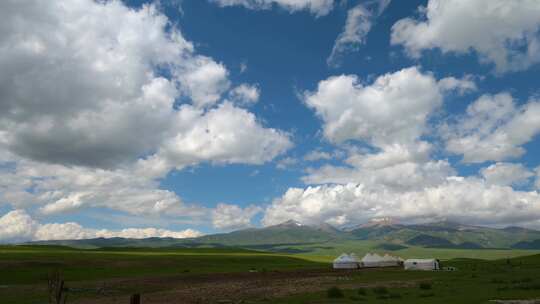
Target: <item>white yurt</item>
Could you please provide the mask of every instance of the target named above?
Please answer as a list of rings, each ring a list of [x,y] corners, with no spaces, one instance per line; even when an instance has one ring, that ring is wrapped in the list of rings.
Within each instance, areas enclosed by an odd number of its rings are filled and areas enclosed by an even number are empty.
[[[404,269],[407,270],[439,270],[440,268],[438,260],[434,259],[408,259],[404,261]]]
[[[348,255],[350,254],[343,253],[333,261],[333,268],[336,269],[358,269],[359,267],[359,262],[355,255],[353,254]]]
[[[381,266],[382,267],[393,267],[400,266],[401,264],[401,259],[398,257],[393,256],[388,254],[386,254],[382,257]]]
[[[361,259],[361,263],[363,267],[381,267],[381,266],[383,263],[383,257],[375,253],[368,253]]]

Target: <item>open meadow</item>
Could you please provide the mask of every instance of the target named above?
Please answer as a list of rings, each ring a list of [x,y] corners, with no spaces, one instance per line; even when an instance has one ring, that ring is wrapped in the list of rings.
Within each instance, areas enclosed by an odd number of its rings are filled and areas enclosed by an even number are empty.
[[[482,250],[469,250],[469,255],[476,253],[485,258],[495,258],[495,260],[465,259],[455,259],[443,260],[442,266],[456,266],[458,271],[412,272],[396,268],[349,271],[335,271],[330,268],[331,256],[298,254],[278,254],[236,249],[171,249],[127,248],[83,250],[57,246],[2,246],[0,250],[0,303],[47,303],[47,277],[51,272],[60,271],[66,283],[68,298],[66,303],[129,303],[130,294],[138,293],[142,294],[142,303],[384,303],[486,303],[494,299],[529,299],[540,298],[540,254],[506,259],[500,251]],[[535,252],[506,251],[509,256],[521,255]],[[440,252],[436,250],[431,253],[435,256]],[[463,255],[462,250],[454,253]]]

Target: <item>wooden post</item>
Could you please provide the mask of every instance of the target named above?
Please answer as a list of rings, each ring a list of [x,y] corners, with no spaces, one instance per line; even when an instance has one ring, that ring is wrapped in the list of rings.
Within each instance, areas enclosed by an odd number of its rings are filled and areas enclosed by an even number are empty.
[[[141,303],[141,299],[140,294],[134,294],[131,296],[130,303],[131,304],[139,304]]]

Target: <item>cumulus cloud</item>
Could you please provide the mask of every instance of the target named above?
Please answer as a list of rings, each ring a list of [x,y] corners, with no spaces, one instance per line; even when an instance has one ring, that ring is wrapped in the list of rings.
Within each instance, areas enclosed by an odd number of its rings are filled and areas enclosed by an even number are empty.
[[[374,189],[379,188],[383,191],[390,189],[397,191],[417,190],[429,186],[437,185],[445,181],[447,177],[453,175],[455,171],[447,160],[429,160],[430,145],[424,142],[419,142],[416,148],[403,146],[398,144],[389,146],[384,150],[372,153],[351,152],[344,165],[325,165],[317,169],[309,168],[306,175],[301,179],[307,184],[336,184],[359,183],[370,187]]]
[[[334,44],[331,54],[326,61],[329,66],[339,67],[342,55],[349,51],[356,51],[360,46],[366,42],[366,37],[371,29],[375,20],[386,8],[390,4],[391,0],[380,0],[378,1],[372,1],[365,3],[359,4],[348,11],[346,21],[343,30],[337,38]]]
[[[95,229],[85,228],[75,222],[41,224],[36,221],[24,210],[14,210],[0,217],[0,243],[5,242],[16,242],[46,240],[83,239],[103,237],[108,238],[116,237],[131,238],[166,237],[179,238],[189,238],[201,236],[203,234],[193,229],[188,229],[181,231],[173,231],[164,229],[152,228],[131,228],[114,231],[105,229]]]
[[[214,227],[220,229],[224,229],[229,230],[245,228],[253,226],[252,219],[254,216],[262,211],[261,207],[252,205],[242,208],[236,205],[233,205],[220,203],[216,207],[212,212],[212,222]]]
[[[444,93],[450,89],[461,89],[475,85],[469,80],[461,80],[450,78],[439,82],[429,73],[423,73],[416,66],[380,76],[371,85],[363,85],[356,75],[348,75],[334,76],[319,82],[316,92],[306,92],[304,97],[307,105],[315,110],[324,123],[323,128],[324,136],[332,142],[340,144],[348,140],[364,140],[379,147],[395,143],[411,144],[425,132],[427,117],[442,104]],[[450,82],[448,79],[455,79]]]
[[[229,92],[229,98],[233,101],[242,105],[250,105],[255,103],[259,100],[260,94],[260,90],[257,85],[241,84]]]
[[[89,0],[77,0],[64,3],[35,1],[28,3],[13,1],[0,3],[0,27],[2,34],[0,41],[0,145],[21,156],[44,162],[110,168],[130,162],[155,152],[164,141],[176,136],[184,138],[190,129],[187,122],[178,121],[189,117],[191,123],[198,119],[203,123],[211,117],[219,116],[229,109],[227,119],[245,121],[251,114],[225,106],[205,114],[204,110],[214,107],[229,88],[228,72],[224,65],[208,57],[196,54],[193,46],[169,20],[152,5],[144,5],[138,9],[129,8],[119,1],[98,2]],[[246,100],[254,101],[253,88],[240,85],[242,91]],[[243,127],[255,127],[254,134],[265,135],[264,129],[249,117],[253,121]],[[275,130],[268,131],[279,135],[268,137],[278,140],[277,146],[288,140]],[[175,110],[177,99],[187,98],[188,102],[180,111]],[[219,139],[231,134],[213,134],[215,140],[214,146],[219,144]],[[257,138],[251,135],[249,152],[253,152]],[[165,69],[171,77],[161,77]],[[234,147],[238,152],[243,147]],[[233,157],[238,161],[243,156]],[[248,162],[254,162],[251,156]]]
[[[171,170],[184,168],[201,162],[261,164],[271,160],[292,146],[288,132],[264,127],[254,114],[223,100],[231,86],[226,67],[210,58],[196,53],[194,47],[154,4],[131,9],[120,1],[77,0],[64,2],[35,0],[30,2],[6,1],[0,3],[0,204],[8,204],[15,208],[33,208],[45,215],[72,212],[87,208],[106,208],[136,215],[155,216],[196,222],[209,217],[210,209],[186,204],[172,191],[160,189],[159,179],[164,178]],[[254,100],[253,87],[242,86],[245,99]]]
[[[334,4],[334,0],[209,0],[223,7],[230,6],[242,6],[251,9],[270,9],[275,5],[287,10],[292,13],[302,10],[306,10],[309,11],[316,16],[323,16],[329,13],[332,9]]]
[[[467,107],[466,113],[452,122],[441,126],[441,133],[446,142],[446,149],[451,153],[463,155],[463,162],[470,163],[479,163],[491,160],[496,161],[519,157],[524,154],[525,150],[522,146],[533,139],[540,131],[540,102],[533,100],[519,107],[509,93],[501,93],[496,95],[483,95]]]
[[[168,160],[177,167],[181,167],[187,164],[193,164],[204,161],[219,163],[237,163],[260,164],[269,161],[289,149],[292,145],[289,134],[279,130],[263,127],[257,120],[255,115],[228,102],[206,112],[186,106],[179,110],[176,129],[185,131],[178,132],[175,136],[165,141],[158,154]]]
[[[529,170],[521,164],[517,163],[500,163],[500,162],[491,165],[480,170],[481,175],[482,175],[488,184],[492,184],[504,186],[510,186],[521,185],[526,184],[529,180],[534,174]]]
[[[511,187],[529,179],[533,175],[520,165],[498,163],[482,170],[479,176],[460,177],[447,159],[432,159],[435,146],[423,137],[431,127],[428,122],[430,117],[441,105],[445,97],[451,91],[463,94],[477,88],[469,76],[459,80],[451,77],[437,80],[432,74],[420,71],[413,67],[378,77],[372,84],[362,84],[356,76],[338,76],[329,78],[320,82],[316,91],[305,93],[305,101],[323,120],[323,135],[331,142],[339,146],[347,147],[348,156],[341,165],[325,165],[319,168],[310,168],[302,180],[310,186],[306,188],[290,188],[283,196],[276,199],[266,208],[263,220],[265,226],[292,219],[307,223],[325,222],[340,225],[367,221],[372,218],[392,217],[411,222],[446,219],[478,224],[495,224],[538,223],[540,219],[540,194],[535,191],[518,191]],[[492,129],[492,121],[496,126],[508,124],[507,119],[519,113],[523,138],[529,138],[537,117],[532,102],[518,109],[507,106],[513,114],[508,116],[506,110],[499,111],[488,103],[471,107],[494,116],[493,118],[479,117],[469,120],[461,118],[445,131],[463,128],[472,132],[481,132],[483,128]]]
[[[483,224],[512,224],[518,222],[531,222],[540,220],[540,196],[538,192],[515,191],[511,187],[487,184],[483,179],[475,178],[449,177],[446,181],[436,186],[428,187],[415,191],[398,192],[389,190],[373,189],[362,184],[328,185],[305,188],[291,188],[281,197],[276,199],[266,210],[263,220],[263,225],[271,225],[289,219],[293,219],[306,223],[332,222],[343,225],[348,223],[365,222],[372,218],[389,217],[411,221],[418,221],[447,219],[470,223]]]
[[[518,0],[514,1],[500,0],[482,0],[478,1],[458,0],[430,0],[427,7],[421,7],[420,12],[426,20],[419,20],[408,18],[398,21],[392,28],[391,43],[403,45],[411,57],[419,57],[423,50],[439,48],[443,53],[451,53],[463,54],[474,50],[478,55],[481,62],[494,64],[497,71],[502,72],[524,70],[540,61],[540,2],[533,0]]]

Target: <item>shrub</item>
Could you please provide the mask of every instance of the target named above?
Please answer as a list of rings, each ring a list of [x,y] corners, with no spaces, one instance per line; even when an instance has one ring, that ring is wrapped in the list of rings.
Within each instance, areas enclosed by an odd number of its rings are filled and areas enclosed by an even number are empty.
[[[433,297],[436,295],[433,293],[422,293],[418,296],[423,298],[428,297]]]
[[[361,286],[358,290],[358,294],[360,295],[364,295],[363,296],[367,295],[367,289],[366,289],[362,287]]]
[[[344,296],[344,295],[341,289],[335,286],[330,288],[327,291],[327,297],[330,298],[343,298]]]
[[[383,294],[387,294],[388,292],[387,288],[383,286],[380,286],[373,288],[373,292],[376,294],[382,295]]]
[[[430,290],[432,287],[430,283],[426,282],[422,282],[419,284],[419,288],[423,290]]]

